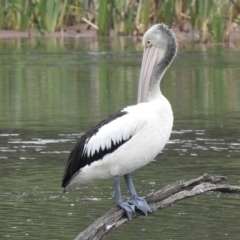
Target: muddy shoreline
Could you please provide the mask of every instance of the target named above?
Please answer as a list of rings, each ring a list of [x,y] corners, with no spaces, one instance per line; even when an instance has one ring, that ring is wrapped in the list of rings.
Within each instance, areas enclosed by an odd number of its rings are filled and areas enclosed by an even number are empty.
[[[39,32],[35,31],[29,31],[7,30],[0,30],[0,39],[26,38],[43,37],[66,38],[72,38],[70,37],[79,38],[97,38],[97,30],[92,28],[88,30],[82,26],[80,27],[69,27],[63,31],[58,31],[50,33],[45,33],[42,36]],[[193,32],[191,31],[181,31],[177,28],[172,28],[175,33],[177,37],[179,43],[202,43],[200,40],[200,34],[202,34],[198,31]],[[229,40],[228,44],[236,46],[240,46],[240,32],[238,31],[232,31],[229,35]],[[110,37],[124,37],[141,38],[141,36],[117,36],[113,31],[110,32]],[[210,41],[206,43],[209,44],[214,44],[212,45],[219,44],[227,44],[223,42],[222,43],[212,42],[210,42]]]

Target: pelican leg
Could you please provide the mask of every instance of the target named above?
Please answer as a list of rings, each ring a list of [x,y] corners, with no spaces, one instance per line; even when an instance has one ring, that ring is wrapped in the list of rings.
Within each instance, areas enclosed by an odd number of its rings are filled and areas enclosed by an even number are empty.
[[[147,215],[147,212],[152,212],[150,208],[145,200],[145,199],[138,197],[138,196],[135,190],[133,183],[131,179],[130,174],[125,174],[124,177],[126,184],[129,190],[130,196],[130,200],[129,198],[128,203],[133,204],[135,206],[146,215]]]
[[[129,220],[131,220],[135,215],[135,206],[130,204],[127,202],[123,202],[122,200],[120,186],[120,180],[119,176],[115,176],[114,179],[114,183],[115,197],[117,206],[118,206],[125,210],[126,213]]]

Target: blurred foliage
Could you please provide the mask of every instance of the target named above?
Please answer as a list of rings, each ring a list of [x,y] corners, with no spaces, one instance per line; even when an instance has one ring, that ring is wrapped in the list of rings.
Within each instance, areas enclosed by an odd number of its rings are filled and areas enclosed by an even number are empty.
[[[80,22],[82,13],[84,9],[84,2],[77,0],[50,0],[52,1],[44,0],[8,0],[0,2],[0,16],[1,28],[5,29],[28,30],[35,29],[42,33],[45,31],[52,32],[60,29],[66,26],[76,24]]]
[[[31,30],[34,29],[41,33],[63,30],[70,26],[76,26],[83,23],[87,24],[85,29],[89,29],[91,26],[98,30],[98,35],[102,36],[106,36],[110,34],[110,30],[114,30],[117,35],[141,35],[152,25],[158,22],[163,22],[184,32],[188,33],[190,32],[195,40],[204,42],[215,41],[220,42],[229,40],[229,34],[236,29],[240,21],[240,0],[213,0],[209,1],[199,0],[128,0],[124,1],[120,0],[45,0],[6,0],[0,2],[0,23],[1,29]]]

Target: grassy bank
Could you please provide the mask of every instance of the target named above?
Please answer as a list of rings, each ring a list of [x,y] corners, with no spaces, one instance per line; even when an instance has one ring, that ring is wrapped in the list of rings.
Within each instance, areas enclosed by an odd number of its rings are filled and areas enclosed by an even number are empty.
[[[77,26],[82,23],[87,23],[87,27],[95,28],[100,36],[108,36],[110,30],[114,30],[117,35],[141,35],[153,24],[159,22],[163,22],[184,32],[198,33],[198,40],[202,42],[220,42],[229,40],[229,34],[233,31],[237,29],[240,23],[240,0],[142,0],[50,0],[6,0],[0,2],[0,29],[11,29],[25,31],[29,31],[36,30],[42,34],[65,29],[70,26]]]

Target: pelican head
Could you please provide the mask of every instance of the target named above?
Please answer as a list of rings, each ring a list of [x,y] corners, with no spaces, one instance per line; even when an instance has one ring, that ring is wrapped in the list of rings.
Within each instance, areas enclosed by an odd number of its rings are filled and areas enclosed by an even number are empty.
[[[160,91],[159,84],[162,77],[176,55],[177,51],[177,43],[176,38],[172,30],[168,28],[164,23],[153,25],[144,35],[142,41],[144,49],[141,69],[139,82],[138,95],[138,103],[150,101],[158,98]]]

